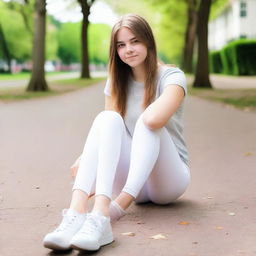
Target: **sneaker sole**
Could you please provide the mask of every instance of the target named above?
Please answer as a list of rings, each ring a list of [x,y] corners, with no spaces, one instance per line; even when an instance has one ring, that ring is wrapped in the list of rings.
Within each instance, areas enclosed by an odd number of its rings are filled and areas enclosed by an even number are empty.
[[[100,242],[98,246],[92,247],[94,246],[86,246],[86,245],[82,247],[83,246],[75,245],[76,244],[71,244],[71,248],[81,251],[85,250],[90,251],[96,251],[100,249],[101,247],[112,243],[113,242],[114,242],[113,236],[110,236],[103,238]]]
[[[69,250],[72,248],[70,247],[62,247],[54,243],[50,242],[45,242],[44,245],[44,247],[49,249],[63,251]]]

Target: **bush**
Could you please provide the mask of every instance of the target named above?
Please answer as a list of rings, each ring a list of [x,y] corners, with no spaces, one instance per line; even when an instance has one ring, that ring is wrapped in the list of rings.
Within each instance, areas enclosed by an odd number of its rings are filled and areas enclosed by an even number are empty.
[[[222,73],[222,69],[223,69],[220,53],[220,51],[215,51],[210,53],[210,59],[209,57],[210,63],[210,69],[212,73]]]
[[[236,54],[235,45],[232,41],[232,43],[230,43],[226,46],[220,51],[221,60],[223,68],[223,69],[222,73],[232,75],[238,75],[237,72],[237,66],[238,64],[236,60]]]
[[[241,39],[232,42],[226,45],[222,50],[210,53],[210,58],[211,68],[212,72],[216,73],[220,73],[232,75],[256,75],[256,40],[251,40]]]
[[[237,45],[237,55],[238,69],[239,67],[238,74],[241,75],[256,75],[256,41],[249,41],[245,43]]]

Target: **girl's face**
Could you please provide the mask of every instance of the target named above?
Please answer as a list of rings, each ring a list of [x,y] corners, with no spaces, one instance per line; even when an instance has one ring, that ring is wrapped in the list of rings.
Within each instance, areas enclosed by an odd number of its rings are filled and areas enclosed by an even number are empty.
[[[135,68],[145,64],[144,63],[144,62],[147,56],[147,48],[145,44],[139,41],[129,28],[123,27],[117,32],[117,46],[116,44],[118,54],[121,60],[132,68]]]

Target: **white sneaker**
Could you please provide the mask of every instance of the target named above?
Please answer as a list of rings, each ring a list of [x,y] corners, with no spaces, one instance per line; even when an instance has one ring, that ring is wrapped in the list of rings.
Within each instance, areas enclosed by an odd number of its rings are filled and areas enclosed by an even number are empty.
[[[110,243],[113,242],[113,235],[109,217],[105,217],[100,213],[98,212],[88,213],[86,220],[81,228],[76,235],[72,238],[71,243],[71,247],[75,249],[82,250],[88,250],[92,251],[97,250],[102,246]]]
[[[61,223],[53,232],[49,233],[44,237],[43,241],[44,247],[55,250],[66,250],[70,249],[71,244],[70,242],[72,238],[78,231],[82,226],[86,218],[86,214],[81,214],[71,209],[64,209],[62,213],[63,217],[63,219]]]

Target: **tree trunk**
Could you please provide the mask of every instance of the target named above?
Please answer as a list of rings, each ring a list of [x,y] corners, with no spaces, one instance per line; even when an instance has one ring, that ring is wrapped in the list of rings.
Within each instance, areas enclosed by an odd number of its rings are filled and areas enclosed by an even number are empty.
[[[211,4],[213,0],[201,0],[199,8],[198,17],[197,31],[198,45],[198,59],[196,68],[196,72],[195,79],[193,85],[194,87],[205,88],[212,88],[212,86],[209,77],[209,72],[208,51],[208,24]]]
[[[88,1],[90,2],[89,4],[87,0],[78,0],[81,6],[83,17],[82,25],[81,38],[81,44],[82,58],[81,65],[82,63],[81,72],[81,78],[90,78],[89,64],[89,60],[88,41],[88,30],[89,22],[88,17],[90,13],[90,9],[94,1],[94,0]]]
[[[46,23],[46,0],[36,0],[35,7],[35,28],[34,32],[33,53],[33,62],[32,75],[29,83],[27,89],[27,91],[47,91],[48,87],[45,78],[44,64],[45,60],[45,45]]]
[[[188,18],[185,36],[185,40],[183,52],[182,67],[182,68],[185,72],[192,73],[193,71],[193,58],[194,44],[196,35],[197,19],[197,11],[196,9],[198,0],[187,0],[187,12]]]
[[[11,58],[7,43],[5,38],[4,31],[3,31],[1,23],[0,24],[0,45],[2,45],[3,54],[6,60],[7,60],[8,70],[9,68],[8,73],[11,73]]]

